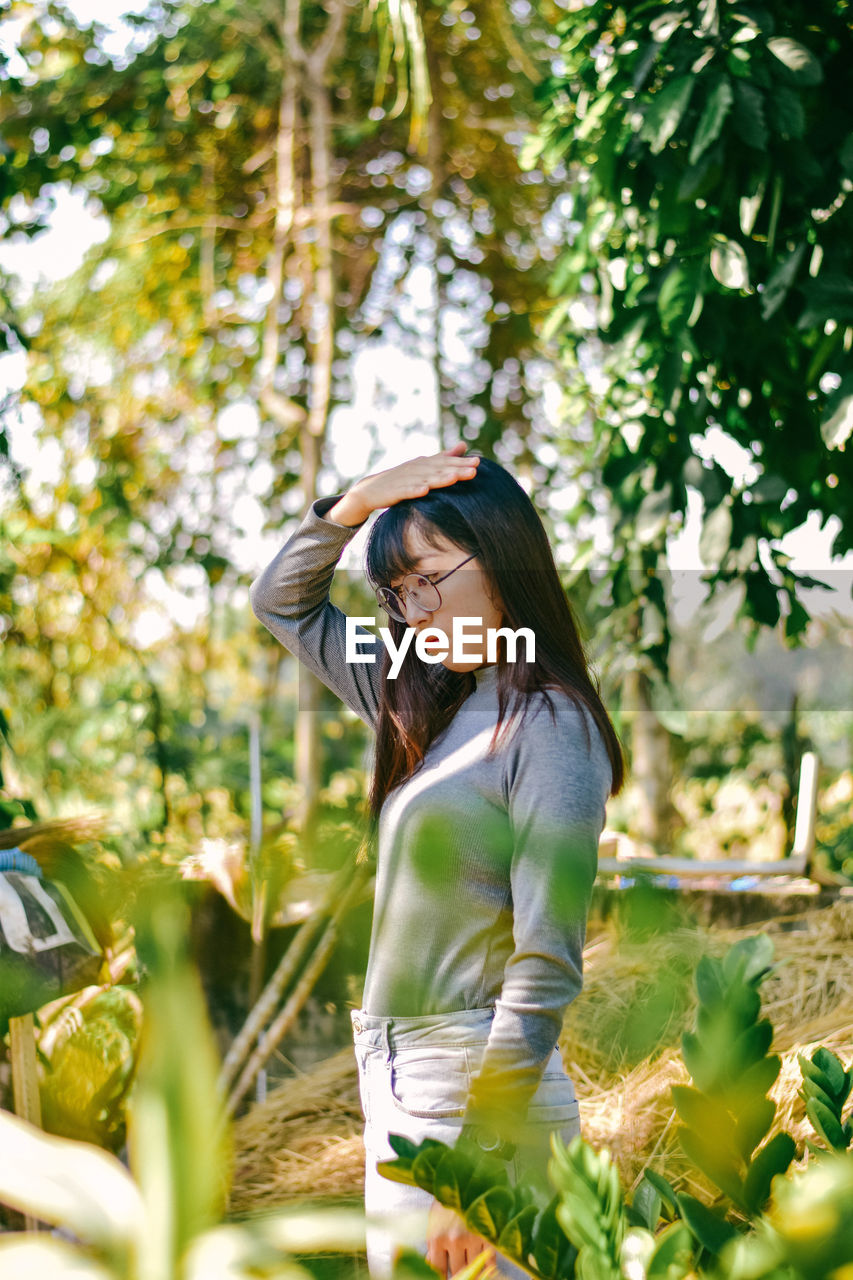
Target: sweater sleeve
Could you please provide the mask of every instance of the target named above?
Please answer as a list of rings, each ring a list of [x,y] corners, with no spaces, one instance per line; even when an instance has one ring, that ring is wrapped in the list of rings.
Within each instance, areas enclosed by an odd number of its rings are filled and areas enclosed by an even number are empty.
[[[501,991],[479,1069],[472,1080],[463,1123],[487,1124],[512,1140],[517,1137],[561,1030],[566,1009],[582,988],[582,957],[587,917],[597,866],[598,842],[605,820],[605,807],[612,780],[609,757],[598,727],[567,695],[552,691],[555,723],[543,698],[508,745],[505,792],[513,844],[510,875],[513,918],[513,949],[505,965]]]
[[[371,662],[346,662],[346,615],[330,602],[329,593],[336,565],[346,545],[363,525],[343,526],[324,517],[342,495],[316,499],[289,540],[251,585],[250,600],[255,615],[280,643],[337,695],[370,727],[375,729],[380,687],[381,641],[377,635],[358,625],[354,628],[361,656],[374,658]]]

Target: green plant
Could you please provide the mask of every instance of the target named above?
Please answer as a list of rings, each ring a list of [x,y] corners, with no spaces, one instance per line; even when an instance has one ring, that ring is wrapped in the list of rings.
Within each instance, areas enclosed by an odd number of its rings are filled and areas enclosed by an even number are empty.
[[[771,1202],[766,1213],[747,1236],[740,1236],[724,1250],[713,1273],[714,1280],[847,1280],[853,1272],[853,1157],[828,1152],[820,1160],[789,1178],[775,1180]]]
[[[837,1055],[823,1047],[819,1047],[810,1059],[797,1055],[803,1079],[800,1095],[804,1100],[808,1117],[815,1130],[831,1150],[845,1151],[849,1148],[853,1134],[853,1120],[842,1121],[842,1111],[853,1086],[853,1070],[846,1070]]]
[[[758,1212],[769,1196],[772,1177],[787,1170],[796,1153],[796,1144],[788,1133],[778,1133],[762,1146],[775,1117],[776,1105],[766,1094],[778,1076],[781,1065],[779,1057],[768,1053],[774,1033],[769,1019],[761,1019],[758,986],[770,968],[774,948],[765,934],[736,943],[721,961],[705,954],[696,967],[696,982],[699,999],[695,1032],[686,1032],[682,1039],[683,1057],[694,1084],[672,1087],[673,1102],[683,1123],[677,1134],[689,1159],[745,1214]],[[697,1238],[711,1248],[700,1225]],[[695,1220],[697,1201],[690,1199],[692,1215]],[[715,1243],[719,1235],[714,1229],[712,1237]]]
[[[88,1144],[46,1134],[8,1113],[0,1112],[0,1202],[73,1234],[75,1243],[33,1234],[6,1233],[0,1241],[0,1275],[11,1280],[14,1276],[77,1277],[84,1280],[218,1280],[263,1277],[310,1280],[311,1273],[297,1262],[296,1255],[364,1248],[364,1212],[351,1209],[297,1209],[233,1225],[222,1221],[230,1167],[228,1127],[217,1088],[218,1063],[200,984],[186,954],[187,914],[174,882],[158,876],[142,896],[135,923],[140,957],[148,976],[143,992],[143,1027],[139,1067],[128,1106],[129,1172],[115,1157]]]
[[[476,1160],[468,1149],[428,1140],[419,1145],[397,1135],[388,1135],[399,1159],[379,1164],[385,1176],[420,1186],[461,1214],[468,1225],[532,1275],[547,1280],[681,1280],[702,1275],[721,1280],[849,1280],[853,1273],[853,1156],[848,1150],[851,1124],[842,1120],[842,1110],[853,1086],[853,1073],[830,1051],[819,1048],[810,1060],[800,1057],[807,1114],[829,1149],[804,1170],[791,1169],[797,1146],[787,1132],[768,1137],[777,1109],[767,1093],[779,1074],[780,1060],[769,1052],[773,1026],[760,1016],[759,987],[772,963],[772,942],[762,934],[735,945],[721,961],[703,955],[695,972],[699,1001],[695,1030],[683,1036],[683,1054],[694,1083],[673,1088],[673,1099],[682,1124],[679,1134],[685,1153],[724,1195],[709,1204],[676,1189],[656,1171],[647,1169],[629,1203],[608,1151],[597,1152],[579,1136],[566,1147],[555,1132],[548,1172],[556,1194],[546,1205],[540,1188],[531,1191],[522,1180],[511,1188],[506,1167],[488,1156]]]
[[[511,1188],[506,1166],[488,1154],[475,1155],[473,1149],[461,1144],[451,1148],[435,1139],[426,1139],[419,1145],[401,1135],[390,1134],[389,1139],[398,1159],[379,1162],[378,1169],[386,1178],[427,1189],[437,1200],[457,1211],[471,1229],[495,1245],[504,1254],[538,1277],[569,1277],[573,1275],[576,1250],[570,1243],[556,1216],[560,1198],[556,1195],[544,1204],[541,1190],[521,1179]]]

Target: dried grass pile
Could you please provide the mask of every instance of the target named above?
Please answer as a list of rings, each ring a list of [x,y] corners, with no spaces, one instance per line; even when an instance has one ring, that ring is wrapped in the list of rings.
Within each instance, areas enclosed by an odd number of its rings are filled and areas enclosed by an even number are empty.
[[[564,1062],[577,1087],[584,1136],[596,1145],[606,1145],[613,1153],[628,1188],[650,1164],[682,1188],[703,1194],[708,1190],[681,1152],[675,1135],[677,1120],[670,1102],[670,1086],[688,1079],[679,1051],[681,1033],[692,1024],[695,1006],[693,971],[702,952],[720,955],[737,939],[764,930],[775,940],[777,970],[762,984],[762,1005],[775,1027],[774,1049],[782,1058],[782,1069],[772,1093],[779,1107],[773,1131],[785,1127],[799,1141],[812,1134],[797,1094],[801,1083],[796,1053],[810,1054],[819,1043],[835,1050],[847,1064],[853,1057],[853,903],[847,901],[797,917],[740,929],[675,928],[670,934],[627,943],[611,931],[592,941],[585,952],[585,990],[572,1007],[560,1043]],[[235,1130],[235,1172],[231,1208],[234,1213],[273,1207],[295,1197],[359,1197],[363,1187],[362,1120],[354,1055],[348,1047],[304,1076],[287,1081],[237,1123]]]
[[[236,1123],[234,1132],[235,1158],[230,1210],[234,1214],[274,1207],[290,1199],[310,1196],[334,1198],[362,1195],[364,1151],[361,1134],[363,1124],[354,1051],[348,1047],[302,1076],[297,1076],[272,1091],[264,1102],[255,1105]]]

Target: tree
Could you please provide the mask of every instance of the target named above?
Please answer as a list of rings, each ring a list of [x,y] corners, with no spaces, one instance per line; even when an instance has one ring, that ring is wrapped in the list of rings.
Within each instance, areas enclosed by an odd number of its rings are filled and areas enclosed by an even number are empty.
[[[632,770],[647,800],[643,836],[665,840],[675,815],[659,801],[670,773],[668,739],[654,712],[655,688],[669,683],[670,630],[665,541],[686,517],[690,489],[702,496],[701,550],[711,590],[735,581],[742,593],[737,619],[752,644],[760,627],[782,626],[787,643],[800,643],[809,618],[796,588],[821,584],[795,571],[776,543],[813,513],[841,518],[833,549],[839,554],[853,546],[851,456],[844,446],[853,424],[853,230],[849,195],[853,173],[853,110],[847,90],[853,31],[841,0],[734,5],[718,0],[617,5],[599,0],[575,6],[560,24],[562,65],[537,88],[544,116],[522,159],[528,168],[566,166],[571,233],[549,284],[556,303],[544,329],[561,351],[566,379],[566,430],[586,442],[577,472],[591,475],[569,519],[605,514],[613,546],[589,605],[601,620],[600,639],[619,647],[627,715],[634,723]],[[720,431],[741,447],[751,466],[736,486],[712,455]],[[574,563],[576,577],[591,562],[596,548],[589,538]]]
[[[63,464],[54,494],[15,521],[15,570],[4,610],[28,622],[11,628],[4,664],[12,681],[34,643],[44,658],[36,686],[66,668],[67,627],[106,628],[134,676],[129,687],[150,690],[132,634],[145,600],[138,586],[152,572],[172,583],[202,582],[207,604],[197,625],[142,658],[167,704],[177,688],[208,715],[225,671],[244,699],[271,701],[282,651],[270,643],[266,668],[260,671],[229,610],[246,578],[231,562],[230,548],[240,532],[239,496],[248,491],[265,504],[271,528],[294,514],[293,489],[311,499],[324,454],[330,412],[349,398],[352,354],[383,333],[434,359],[444,433],[464,433],[487,451],[511,435],[521,451],[536,425],[538,386],[528,371],[533,345],[532,313],[549,267],[540,225],[557,183],[518,172],[515,147],[533,106],[525,78],[507,70],[502,23],[486,10],[481,29],[451,10],[424,10],[432,89],[429,150],[419,150],[399,101],[380,107],[396,78],[365,26],[366,7],[301,0],[264,6],[236,0],[169,0],[134,18],[135,43],[125,56],[106,54],[98,27],[80,28],[61,5],[36,2],[16,6],[30,21],[19,45],[26,71],[6,72],[1,112],[8,149],[0,166],[2,206],[11,234],[38,229],[50,207],[52,182],[84,189],[109,218],[109,233],[74,278],[25,305],[30,353],[23,405],[38,408],[40,437],[57,442]],[[317,716],[304,715],[299,772],[310,805],[317,783]],[[414,265],[428,271],[431,293],[412,320],[404,286]],[[104,648],[80,646],[73,680],[103,672]],[[54,609],[58,586],[67,599],[67,626],[54,636],[36,615]],[[173,706],[150,711],[151,732],[174,738]],[[181,764],[174,744],[155,761],[164,798],[163,770]],[[461,359],[449,346],[450,320],[462,325],[466,349]],[[234,406],[245,415],[240,430],[222,410]],[[23,607],[23,579],[35,597]]]
[[[568,421],[592,423],[586,463],[596,469],[616,514],[608,591],[628,615],[638,611],[641,643],[661,673],[666,670],[666,611],[658,571],[664,537],[686,513],[689,487],[698,490],[704,503],[702,549],[712,587],[737,579],[745,590],[739,618],[747,629],[778,624],[785,604],[784,635],[794,643],[809,621],[795,588],[813,581],[794,572],[774,543],[816,511],[841,518],[833,547],[838,554],[853,547],[851,456],[844,446],[853,425],[853,209],[849,197],[853,175],[853,109],[847,89],[853,38],[846,5],[837,0],[769,6],[694,0],[678,7],[652,2],[619,7],[602,0],[567,14],[560,26],[563,69],[539,86],[544,118],[524,162],[568,166],[573,234],[550,280],[556,302],[547,330],[558,339],[569,378]],[[748,453],[752,465],[742,486],[733,488],[725,471],[708,456],[707,433],[721,429]],[[593,304],[594,321],[584,325],[578,296]],[[603,360],[603,383],[590,370],[594,352]]]

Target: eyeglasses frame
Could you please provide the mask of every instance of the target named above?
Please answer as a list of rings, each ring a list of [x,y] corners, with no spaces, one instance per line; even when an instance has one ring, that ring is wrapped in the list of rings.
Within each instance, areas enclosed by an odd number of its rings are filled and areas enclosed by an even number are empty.
[[[441,594],[438,590],[438,583],[442,582],[470,561],[476,557],[477,553],[473,553],[459,564],[430,584],[435,588],[438,596],[438,604],[434,607],[437,609],[441,607],[442,600]],[[399,590],[389,586],[385,587],[376,588],[376,596],[381,608],[385,608],[384,601],[379,597],[379,592],[383,590],[389,591],[397,598],[401,612],[405,616],[396,618],[397,621],[406,622],[405,611],[405,604],[402,598],[399,594]],[[414,576],[423,577],[429,580],[426,574],[409,573],[404,577]],[[401,581],[400,588],[404,585]],[[433,612],[436,610],[431,610],[428,612]]]

